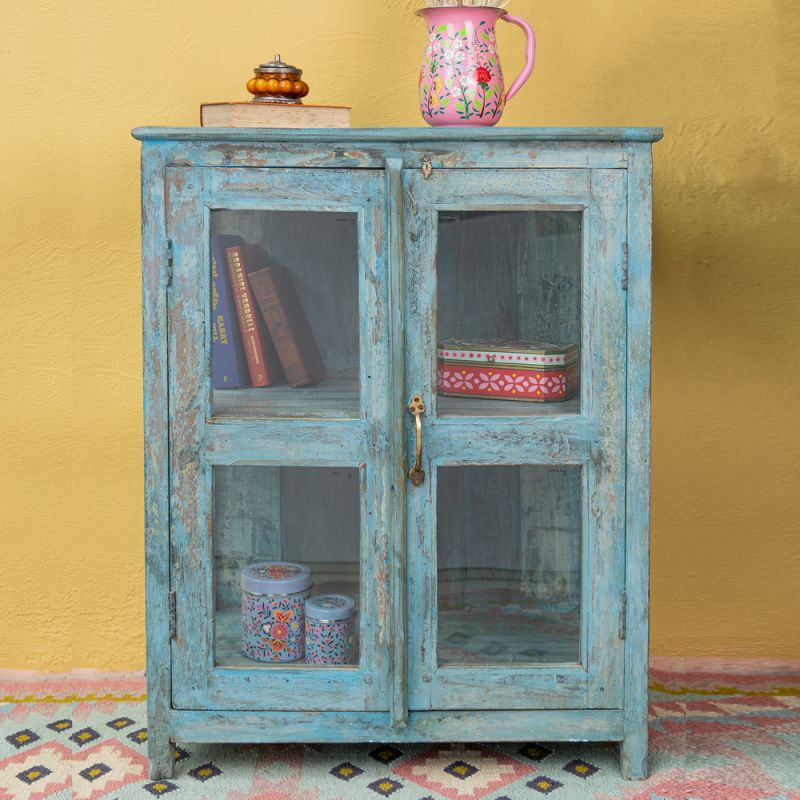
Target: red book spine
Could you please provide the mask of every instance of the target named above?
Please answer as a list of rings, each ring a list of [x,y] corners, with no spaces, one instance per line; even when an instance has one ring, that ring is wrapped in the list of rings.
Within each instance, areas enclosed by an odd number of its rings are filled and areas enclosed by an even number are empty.
[[[264,353],[264,349],[254,311],[253,299],[246,276],[240,246],[225,249],[227,258],[233,297],[239,323],[252,387],[262,387],[270,385],[273,381],[267,370]]]

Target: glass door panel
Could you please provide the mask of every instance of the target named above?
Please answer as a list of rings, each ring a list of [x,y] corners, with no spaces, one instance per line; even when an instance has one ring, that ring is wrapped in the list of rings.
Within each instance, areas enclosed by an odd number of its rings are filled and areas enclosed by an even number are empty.
[[[625,297],[621,272],[626,224],[624,171],[577,169],[441,169],[426,180],[418,169],[404,172],[406,273],[406,403],[417,394],[426,408],[421,418],[423,481],[408,482],[409,618],[422,623],[409,628],[409,693],[411,709],[493,708],[498,709],[616,707],[622,692],[622,651],[618,629],[624,566],[624,431]],[[416,451],[416,423],[408,416],[405,441],[409,460]]]
[[[360,554],[361,504],[358,468],[243,466],[217,466],[213,468],[214,506],[215,665],[226,667],[272,668],[351,666],[358,664],[357,612],[360,608]],[[240,585],[242,571],[250,565],[285,561],[310,569],[311,587],[291,598],[244,593]],[[304,597],[336,596],[327,602],[342,602],[347,610],[353,599],[353,615],[305,630],[303,608]],[[257,661],[243,647],[243,623],[249,627],[248,645],[257,649]]]
[[[505,466],[441,466],[437,471],[437,511],[438,665],[579,663],[581,651],[581,593],[582,511],[581,467]]]
[[[303,416],[353,418],[359,417],[359,278],[358,217],[357,213],[292,210],[236,210],[219,208],[210,212],[211,279],[209,283],[212,326],[211,369],[213,388],[212,411],[215,416],[254,417],[290,417]]]
[[[387,293],[384,178],[377,170],[175,167],[167,168],[167,221],[172,257],[172,279],[168,297],[170,394],[170,581],[173,592],[172,701],[176,709],[266,711],[388,711],[388,575],[382,555],[389,546],[391,506],[382,499],[390,494],[396,457],[387,430],[390,420]],[[238,378],[230,382],[231,352],[234,331],[242,335]],[[260,336],[259,359],[248,362],[245,333]],[[266,377],[258,371],[269,365],[264,355],[274,358],[275,374]],[[225,276],[230,293],[225,305],[223,286]]]
[[[509,210],[439,211],[437,217],[437,315],[439,415],[517,415],[549,413],[545,403],[557,401],[552,413],[573,413],[579,410],[578,388],[580,369],[582,229],[582,211]]]

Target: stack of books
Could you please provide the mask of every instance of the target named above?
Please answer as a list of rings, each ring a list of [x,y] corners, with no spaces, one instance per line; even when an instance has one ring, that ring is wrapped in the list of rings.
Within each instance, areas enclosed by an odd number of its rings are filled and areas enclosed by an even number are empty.
[[[212,379],[214,389],[231,389],[247,387],[266,387],[285,382],[296,388],[312,384],[325,376],[325,367],[316,341],[288,270],[283,267],[269,266],[267,256],[260,247],[246,243],[240,236],[213,234],[211,238],[212,300]]]

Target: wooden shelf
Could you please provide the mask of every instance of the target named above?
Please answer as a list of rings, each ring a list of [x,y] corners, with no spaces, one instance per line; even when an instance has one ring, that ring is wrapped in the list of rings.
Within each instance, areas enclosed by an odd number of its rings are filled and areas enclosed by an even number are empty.
[[[580,398],[578,394],[569,400],[561,402],[551,402],[545,403],[516,401],[503,399],[441,396],[437,397],[438,416],[483,417],[524,417],[553,416],[580,413]]]
[[[440,609],[438,621],[439,632],[437,652],[439,666],[523,664],[578,663],[580,650],[580,620],[577,610],[563,614],[528,612],[505,613],[488,609],[478,612],[473,611]]]
[[[360,412],[359,387],[358,378],[327,378],[312,386],[295,388],[286,385],[258,388],[215,390],[213,394],[213,414],[217,417],[262,418],[310,418],[345,419],[359,418]]]
[[[357,419],[361,415],[358,378],[327,378],[313,386],[295,389],[286,385],[252,389],[215,390],[213,394],[213,414],[217,417],[250,418],[296,418]],[[438,416],[481,417],[525,417],[554,416],[580,413],[580,397],[576,395],[568,401],[541,403],[485,398],[437,396]]]

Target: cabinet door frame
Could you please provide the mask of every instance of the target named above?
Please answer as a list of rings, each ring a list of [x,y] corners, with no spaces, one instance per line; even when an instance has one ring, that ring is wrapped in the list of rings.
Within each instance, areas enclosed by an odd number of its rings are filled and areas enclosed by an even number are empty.
[[[172,246],[172,277],[168,295],[168,325],[171,589],[175,594],[175,636],[171,643],[172,707],[189,710],[342,711],[389,711],[391,653],[387,634],[391,617],[388,556],[391,527],[385,520],[391,511],[380,498],[390,495],[395,459],[388,431],[388,271],[385,235],[386,213],[382,174],[375,170],[169,166],[166,170],[166,231]],[[212,416],[210,379],[209,270],[210,213],[214,208],[267,210],[356,212],[358,221],[360,344],[360,412],[358,418],[243,419]],[[320,668],[298,664],[234,668],[215,665],[212,506],[212,466],[235,465],[357,467],[361,492],[360,579],[362,603],[360,615],[361,652],[358,666]]]
[[[427,407],[423,420],[426,480],[422,487],[408,487],[408,617],[416,622],[409,626],[409,707],[413,710],[473,708],[517,709],[532,708],[621,708],[624,688],[623,595],[625,583],[625,403],[626,305],[623,277],[627,223],[627,177],[625,169],[442,169],[426,180],[418,170],[404,170],[406,275],[406,386],[409,396],[420,393]],[[582,348],[580,412],[497,416],[439,416],[435,382],[437,214],[441,210],[578,210],[582,212]],[[583,467],[583,525],[580,662],[566,664],[446,666],[437,665],[436,489],[439,466],[488,464],[577,465]],[[407,423],[406,452],[413,453],[413,425]]]

